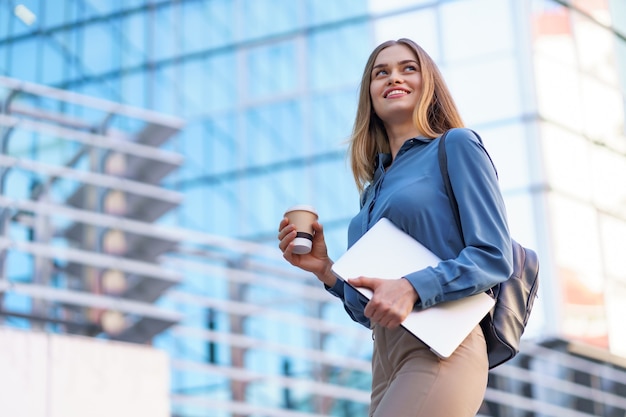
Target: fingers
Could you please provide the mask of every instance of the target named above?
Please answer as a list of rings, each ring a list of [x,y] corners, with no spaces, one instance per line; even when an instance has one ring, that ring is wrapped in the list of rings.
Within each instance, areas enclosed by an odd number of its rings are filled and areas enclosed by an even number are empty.
[[[287,218],[283,218],[280,223],[279,225],[278,234],[278,239],[281,240],[290,232],[295,230],[295,226],[291,224],[289,224],[289,220]]]
[[[397,328],[403,320],[403,316],[395,309],[393,305],[378,302],[370,300],[366,306],[364,312],[365,316],[369,318],[371,322],[376,323],[384,327],[391,329]]]
[[[372,290],[374,294],[364,308],[364,314],[373,322],[390,329],[397,328],[408,315],[413,308],[415,302],[414,291],[411,286],[411,291],[407,291],[404,284],[410,283],[399,280],[383,280],[375,278],[361,277],[350,280],[350,284],[359,287],[366,287]]]
[[[289,245],[295,238],[297,233],[294,225],[290,224],[288,219],[284,218],[279,225],[279,231],[278,235],[279,245],[278,245],[280,249],[283,253],[288,250]]]
[[[320,235],[321,238],[323,235],[323,228],[322,224],[317,221],[315,221],[312,225],[312,227],[314,232],[314,236]]]
[[[380,280],[378,279],[366,277],[361,276],[357,278],[349,279],[349,283],[357,287],[365,287],[370,289],[373,291],[376,289],[379,284]]]

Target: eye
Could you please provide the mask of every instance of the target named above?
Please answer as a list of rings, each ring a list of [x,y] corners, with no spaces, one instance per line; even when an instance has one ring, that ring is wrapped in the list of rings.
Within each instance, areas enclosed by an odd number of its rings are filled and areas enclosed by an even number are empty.
[[[374,75],[375,77],[385,75],[387,75],[387,70],[383,69],[378,69],[380,70],[375,71]]]
[[[405,67],[405,71],[411,72],[418,71],[418,70],[417,66],[413,65],[408,65]]]

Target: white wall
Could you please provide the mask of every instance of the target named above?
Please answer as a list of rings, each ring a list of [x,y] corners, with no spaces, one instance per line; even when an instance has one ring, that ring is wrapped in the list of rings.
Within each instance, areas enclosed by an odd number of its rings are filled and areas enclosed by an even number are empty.
[[[90,338],[33,332],[0,327],[0,416],[23,417],[98,417],[102,416],[131,417],[143,416],[156,417],[169,417],[169,359],[166,353],[148,346],[106,341]]]

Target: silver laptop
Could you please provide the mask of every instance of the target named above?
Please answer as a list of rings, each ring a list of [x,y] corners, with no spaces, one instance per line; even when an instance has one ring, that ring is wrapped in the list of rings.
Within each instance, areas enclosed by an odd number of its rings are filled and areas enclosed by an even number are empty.
[[[398,228],[388,219],[382,218],[346,252],[333,264],[332,271],[339,279],[345,280],[362,276],[385,279],[397,279],[411,273],[439,263],[440,259],[420,243]],[[458,300],[441,303],[427,309],[411,312],[401,325],[425,344],[441,358],[448,358],[482,319],[494,306],[495,300],[484,292]],[[370,300],[372,292],[366,288],[355,288]]]

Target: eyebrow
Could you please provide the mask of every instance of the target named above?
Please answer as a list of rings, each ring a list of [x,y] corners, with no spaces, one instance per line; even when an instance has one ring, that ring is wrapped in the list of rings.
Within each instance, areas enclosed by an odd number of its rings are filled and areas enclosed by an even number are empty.
[[[418,65],[419,65],[417,61],[413,59],[409,59],[407,60],[399,61],[398,63],[399,65],[403,65],[409,63],[414,63]],[[384,63],[382,63],[374,66],[373,66],[372,70],[379,68],[386,67],[390,64]]]

